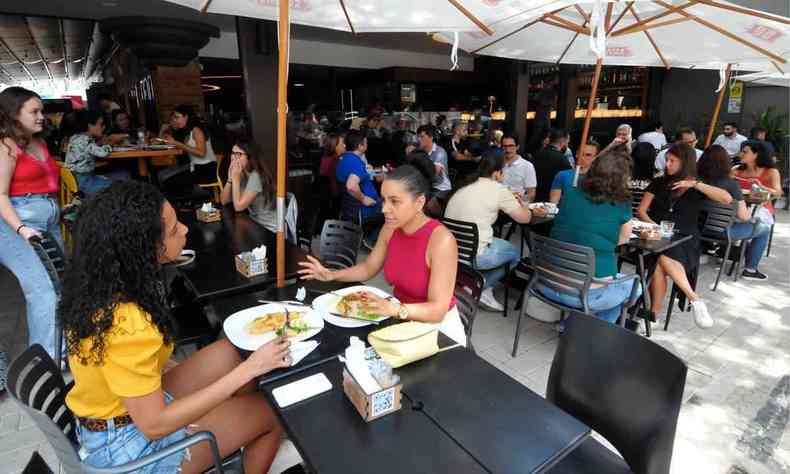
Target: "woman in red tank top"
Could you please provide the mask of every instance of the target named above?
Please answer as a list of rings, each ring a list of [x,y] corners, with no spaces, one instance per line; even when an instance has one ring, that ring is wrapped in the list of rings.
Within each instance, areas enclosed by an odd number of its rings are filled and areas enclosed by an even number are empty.
[[[393,294],[401,304],[377,297],[373,304],[376,313],[397,318],[436,324],[442,332],[460,344],[466,345],[465,332],[456,308],[453,295],[457,268],[457,246],[453,235],[437,221],[427,217],[422,211],[430,188],[430,180],[414,166],[405,164],[387,175],[382,185],[383,209],[385,224],[371,253],[364,262],[343,270],[328,270],[315,258],[308,256],[308,261],[300,263],[303,268],[298,272],[307,280],[358,282],[370,280],[383,269],[386,279],[394,288]]]
[[[765,188],[771,193],[771,198],[776,199],[782,196],[781,178],[772,158],[768,151],[762,143],[755,141],[746,141],[742,147],[740,155],[741,164],[733,168],[733,176],[739,183],[742,189],[750,191],[752,183],[756,183]],[[774,215],[775,210],[771,202],[768,202],[763,205]]]
[[[0,93],[0,265],[8,267],[18,280],[25,296],[29,338],[30,344],[40,343],[51,355],[54,351],[54,320],[56,301],[54,287],[41,261],[28,241],[42,232],[50,232],[60,243],[59,208],[54,198],[59,184],[57,166],[48,153],[46,145],[38,136],[43,129],[44,120],[42,100],[35,93],[20,87],[10,87]]]

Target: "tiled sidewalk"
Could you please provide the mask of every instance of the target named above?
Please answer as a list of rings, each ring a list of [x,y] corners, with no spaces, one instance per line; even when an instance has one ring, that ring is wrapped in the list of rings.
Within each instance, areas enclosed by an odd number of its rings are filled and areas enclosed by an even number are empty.
[[[739,279],[738,283],[725,276],[715,293],[709,291],[717,269],[714,261],[705,265],[698,285],[717,323],[711,330],[701,330],[695,326],[689,313],[674,312],[669,331],[663,331],[663,324],[654,326],[652,340],[676,353],[689,364],[689,372],[676,437],[672,473],[737,474],[790,473],[790,345],[790,236],[790,215],[780,210],[770,257],[764,259],[760,269],[770,277],[767,282]],[[544,395],[550,366],[557,344],[557,336],[552,324],[526,319],[517,358],[510,357],[516,317],[503,318],[498,314],[481,311],[477,319],[473,340],[478,353],[505,372],[539,394]],[[55,456],[40,433],[6,396],[1,396],[0,406],[0,474],[20,472],[34,450],[38,450],[52,467],[57,465]],[[7,276],[0,274],[0,301],[12,301],[0,310],[0,343],[6,344],[19,337],[16,320],[18,296],[9,295]],[[552,310],[535,302],[530,304],[530,314],[549,314]],[[385,287],[384,281],[378,277],[372,284]]]

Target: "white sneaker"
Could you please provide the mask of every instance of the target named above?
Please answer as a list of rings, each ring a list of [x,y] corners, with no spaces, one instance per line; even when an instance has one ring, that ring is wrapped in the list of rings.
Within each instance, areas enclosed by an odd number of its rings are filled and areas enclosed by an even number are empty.
[[[707,307],[704,301],[700,300],[695,300],[697,301],[691,302],[691,307],[694,318],[694,320],[698,327],[705,329],[712,327],[714,325],[714,321],[710,315],[708,311]]]
[[[504,306],[497,301],[494,296],[493,292],[493,288],[487,288],[481,293],[480,302],[483,305],[488,309],[495,311],[504,311]]]

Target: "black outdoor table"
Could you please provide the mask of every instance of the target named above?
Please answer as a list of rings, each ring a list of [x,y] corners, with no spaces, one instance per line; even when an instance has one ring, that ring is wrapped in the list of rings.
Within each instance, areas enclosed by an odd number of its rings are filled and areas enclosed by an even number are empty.
[[[403,392],[450,436],[462,446],[491,473],[522,473],[545,472],[583,442],[591,433],[590,428],[522,385],[467,349],[457,348],[442,352],[430,358],[396,370],[403,383]]]
[[[222,221],[207,223],[196,220],[195,211],[179,212],[178,217],[189,229],[185,248],[196,251],[196,257],[194,262],[179,268],[191,284],[198,301],[269,286],[276,281],[276,235],[255,222],[246,213],[237,213],[229,206],[222,208]],[[252,278],[244,277],[236,269],[234,256],[264,244],[267,249],[268,273]],[[294,278],[298,269],[298,262],[305,260],[306,252],[286,241],[286,278]]]
[[[294,366],[273,371],[258,379],[260,386],[306,370],[336,358],[343,353],[348,346],[350,337],[356,336],[367,344],[367,337],[369,333],[386,326],[401,322],[396,318],[391,318],[376,325],[370,325],[359,328],[342,328],[326,322],[322,331],[310,339],[320,343],[317,348]],[[281,301],[294,300],[298,287],[305,287],[307,293],[303,303],[309,304],[322,293],[346,287],[358,285],[358,283],[344,283],[340,282],[324,283],[312,281],[308,282],[300,281],[282,288],[272,287],[266,290],[257,292],[233,295],[221,298],[213,302],[215,313],[221,323],[235,312],[262,304],[260,301]],[[439,333],[439,347],[443,348],[456,345],[454,341]],[[248,357],[249,351],[238,349],[242,357]]]
[[[636,255],[636,265],[642,287],[642,299],[643,307],[645,311],[650,311],[651,305],[650,294],[648,290],[649,286],[649,276],[652,275],[654,267],[658,263],[656,258],[650,265],[649,269],[645,262],[645,258],[650,255],[658,255],[692,238],[692,235],[685,235],[676,233],[670,239],[664,238],[657,240],[648,240],[637,237],[632,237],[627,243],[623,245]],[[651,337],[651,320],[645,319],[646,333],[647,337]]]
[[[312,368],[304,372],[266,385],[262,389],[278,415],[282,424],[311,472],[322,474],[347,474],[462,473],[488,473],[471,455],[422,412],[414,409],[406,396],[402,400],[402,408],[398,411],[367,423],[363,420],[345,394],[342,387],[342,364],[336,360]],[[278,408],[271,391],[277,387],[323,371],[333,386],[332,390],[285,408]]]

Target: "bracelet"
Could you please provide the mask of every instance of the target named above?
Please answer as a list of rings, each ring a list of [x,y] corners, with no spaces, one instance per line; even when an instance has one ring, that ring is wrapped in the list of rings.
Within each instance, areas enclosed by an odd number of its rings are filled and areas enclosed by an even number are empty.
[[[27,225],[23,223],[19,225],[16,230],[16,233],[19,234],[19,232],[23,227],[27,227]]]

